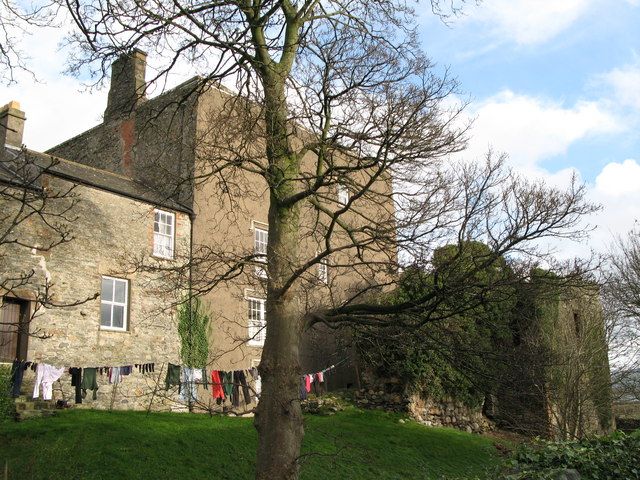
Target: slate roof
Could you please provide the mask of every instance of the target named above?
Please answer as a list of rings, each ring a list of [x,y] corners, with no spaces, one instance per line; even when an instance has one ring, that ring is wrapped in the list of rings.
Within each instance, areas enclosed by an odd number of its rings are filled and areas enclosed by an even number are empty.
[[[103,190],[157,206],[175,210],[186,213],[192,213],[190,208],[162,195],[149,187],[128,177],[57,157],[47,154],[26,149],[21,150],[4,147],[4,157],[0,163],[0,182],[36,189],[41,188],[39,182],[43,173],[79,184]]]

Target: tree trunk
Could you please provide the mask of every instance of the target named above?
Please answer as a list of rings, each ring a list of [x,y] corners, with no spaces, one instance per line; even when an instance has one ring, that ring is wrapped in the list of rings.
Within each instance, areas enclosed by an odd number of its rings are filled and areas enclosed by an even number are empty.
[[[267,133],[267,157],[269,161],[269,170],[267,180],[270,189],[269,230],[267,255],[268,269],[266,312],[267,316],[267,334],[259,369],[262,380],[262,393],[254,421],[259,437],[256,478],[262,480],[298,479],[298,469],[297,462],[304,433],[299,395],[300,379],[299,351],[302,327],[302,317],[295,289],[283,289],[292,274],[292,267],[298,263],[299,233],[299,205],[285,205],[280,201],[294,193],[299,170],[299,161],[290,148],[287,125],[287,109],[284,92],[284,81],[280,79],[272,82],[267,77],[264,81],[265,95],[265,118]]]
[[[263,480],[289,480],[298,478],[298,458],[304,433],[299,395],[300,381],[299,351],[300,335],[298,326],[299,315],[293,298],[283,298],[278,301],[272,302],[271,309],[267,308],[268,320],[268,334],[260,366],[260,372],[262,379],[262,396],[256,412],[255,423],[259,438],[256,479]]]

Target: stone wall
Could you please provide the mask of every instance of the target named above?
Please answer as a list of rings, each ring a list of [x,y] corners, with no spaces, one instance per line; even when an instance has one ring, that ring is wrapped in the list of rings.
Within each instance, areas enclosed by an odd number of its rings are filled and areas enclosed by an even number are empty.
[[[187,214],[176,211],[175,260],[165,260],[152,257],[154,206],[127,197],[78,184],[73,190],[73,195],[50,205],[50,209],[71,207],[65,216],[73,238],[69,241],[49,249],[43,248],[49,241],[50,230],[34,217],[18,226],[21,231],[16,236],[28,246],[3,245],[0,275],[5,278],[16,273],[34,271],[30,279],[22,287],[3,294],[29,300],[32,315],[27,359],[34,362],[70,367],[119,366],[155,362],[156,374],[141,374],[136,370],[117,387],[109,386],[105,376],[97,380],[100,386],[97,400],[91,400],[91,391],[85,404],[98,408],[146,408],[154,396],[154,408],[170,408],[175,397],[173,390],[168,396],[154,393],[158,385],[164,385],[164,370],[168,362],[179,363],[179,341],[174,304],[183,293],[174,289],[174,279],[170,273],[151,273],[135,268],[136,262],[172,267],[184,262],[188,256],[190,221]],[[128,325],[125,331],[108,330],[100,326],[100,295],[102,278],[106,275],[125,279],[129,281]],[[69,374],[65,374],[54,386],[55,397],[73,401],[74,396]],[[52,177],[47,182],[49,191],[66,191],[72,183]],[[30,394],[34,375],[27,370],[22,393]],[[44,306],[37,302],[47,287],[51,304]],[[0,208],[4,212],[17,206],[4,204]]]
[[[365,373],[364,378],[369,387],[357,390],[355,394],[355,402],[358,407],[395,412],[408,413],[412,418],[426,426],[449,427],[455,428],[469,432],[478,433],[489,431],[495,428],[493,422],[483,415],[481,407],[473,408],[451,398],[437,400],[418,393],[408,393],[408,388],[397,378],[382,379],[374,377]]]

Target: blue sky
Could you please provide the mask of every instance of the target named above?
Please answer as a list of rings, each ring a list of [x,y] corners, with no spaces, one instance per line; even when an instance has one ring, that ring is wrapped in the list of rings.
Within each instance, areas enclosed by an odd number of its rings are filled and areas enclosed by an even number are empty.
[[[585,253],[587,249],[605,250],[615,235],[625,234],[640,217],[640,30],[640,0],[486,0],[479,5],[468,4],[462,16],[450,19],[448,26],[431,14],[428,4],[422,3],[417,6],[424,49],[440,68],[448,67],[461,84],[462,97],[472,99],[466,115],[475,120],[467,156],[479,159],[489,146],[509,154],[511,166],[524,175],[543,179],[552,185],[562,187],[575,171],[588,186],[590,199],[603,205],[603,211],[585,222],[597,227],[589,242],[561,247],[565,254]],[[28,117],[24,141],[31,149],[45,149],[99,123],[106,104],[106,90],[88,91],[78,80],[61,75],[66,53],[57,49],[63,29],[36,31],[24,41],[23,50],[28,53],[39,82],[22,74],[17,85],[0,88],[0,102],[19,100]],[[174,78],[172,83],[179,83],[194,74],[184,67]]]
[[[585,253],[587,248],[606,250],[615,235],[624,235],[640,217],[640,34],[640,0],[486,0],[479,5],[467,5],[462,16],[449,19],[447,26],[427,11],[420,16],[422,44],[429,55],[440,67],[447,67],[460,81],[462,91],[473,101],[468,112],[475,122],[467,155],[480,156],[489,146],[509,154],[511,165],[525,175],[541,178],[555,186],[565,185],[571,172],[576,172],[589,187],[589,198],[603,206],[602,212],[588,219],[589,225],[597,227],[588,243],[562,246],[569,253]]]

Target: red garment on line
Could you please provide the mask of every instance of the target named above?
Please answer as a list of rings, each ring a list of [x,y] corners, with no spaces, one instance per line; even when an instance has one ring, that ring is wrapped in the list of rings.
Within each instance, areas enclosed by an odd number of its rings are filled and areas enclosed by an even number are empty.
[[[311,390],[311,376],[312,375],[309,374],[305,375],[305,388],[308,394]]]
[[[211,370],[212,390],[212,394],[213,398],[218,398],[225,399],[225,396],[222,382],[220,376],[220,372],[216,370]]]

